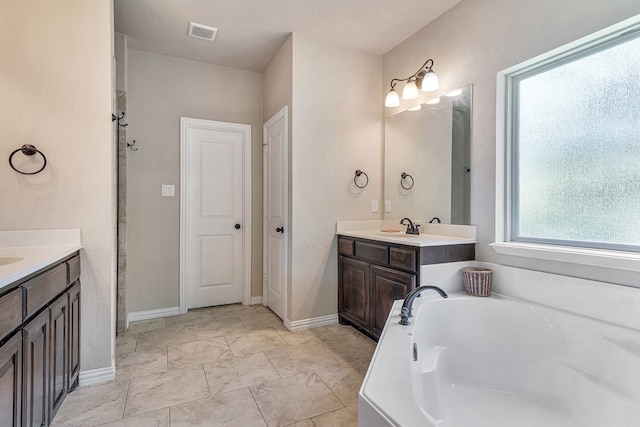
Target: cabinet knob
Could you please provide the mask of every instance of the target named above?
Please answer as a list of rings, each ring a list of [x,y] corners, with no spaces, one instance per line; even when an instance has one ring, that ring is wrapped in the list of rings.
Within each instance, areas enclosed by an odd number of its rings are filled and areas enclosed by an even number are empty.
[[[276,232],[283,233],[284,233],[284,227],[277,227],[276,230]]]
[[[240,229],[241,227],[241,225],[237,223],[238,224],[234,224],[236,225],[234,226],[236,230]]]

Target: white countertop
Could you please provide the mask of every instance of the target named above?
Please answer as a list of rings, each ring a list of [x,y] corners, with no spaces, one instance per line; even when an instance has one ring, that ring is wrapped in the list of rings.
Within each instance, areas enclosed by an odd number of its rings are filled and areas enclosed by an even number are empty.
[[[3,258],[23,258],[16,262],[0,266],[0,290],[5,287],[37,271],[47,267],[81,249],[80,230],[30,230],[28,231],[0,231],[0,264]]]
[[[424,247],[429,246],[438,246],[462,244],[471,244],[476,243],[475,239],[430,234],[410,235],[403,232],[383,232],[380,230],[362,230],[360,231],[341,231],[337,233],[338,235],[352,237],[381,241],[383,242],[396,243],[412,246]]]
[[[401,225],[397,221],[376,220],[372,221],[338,221],[336,234],[345,236],[420,247],[433,246],[439,246],[477,243],[476,236],[476,226],[442,224],[425,224],[418,222],[421,226],[421,234],[417,235],[410,235],[405,232],[406,227]],[[396,232],[386,232],[381,230],[399,230]]]

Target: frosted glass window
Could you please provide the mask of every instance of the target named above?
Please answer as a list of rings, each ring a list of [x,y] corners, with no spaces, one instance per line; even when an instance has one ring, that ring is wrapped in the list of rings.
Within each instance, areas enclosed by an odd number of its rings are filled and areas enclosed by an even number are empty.
[[[598,48],[596,52],[580,53],[556,63],[538,68],[514,79],[512,104],[513,108],[512,239],[517,240],[605,248],[640,250],[640,39],[638,34]]]

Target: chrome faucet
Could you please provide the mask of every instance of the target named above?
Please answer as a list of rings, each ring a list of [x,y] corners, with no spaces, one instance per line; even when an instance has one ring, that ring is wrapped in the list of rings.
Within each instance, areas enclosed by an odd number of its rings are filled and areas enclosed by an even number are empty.
[[[446,299],[448,296],[446,292],[440,288],[436,286],[420,286],[411,291],[405,298],[402,306],[401,313],[401,319],[399,323],[402,325],[410,325],[409,318],[413,317],[412,316],[412,305],[415,298],[419,296],[422,291],[429,289],[431,289],[439,293],[442,298]]]
[[[416,235],[420,235],[419,225],[415,225],[409,218],[403,218],[400,222],[401,225],[405,225],[405,220],[408,221],[406,232],[406,234]]]

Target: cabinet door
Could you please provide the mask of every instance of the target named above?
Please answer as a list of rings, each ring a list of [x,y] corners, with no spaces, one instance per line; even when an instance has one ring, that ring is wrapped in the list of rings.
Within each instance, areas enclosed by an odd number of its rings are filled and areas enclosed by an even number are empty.
[[[23,425],[31,427],[48,426],[48,409],[49,395],[48,372],[50,344],[49,325],[49,310],[45,310],[25,326],[23,330],[24,376],[24,400]]]
[[[394,301],[400,299],[404,299],[407,294],[415,288],[416,279],[416,275],[378,266],[372,266],[372,276],[373,298],[374,303],[372,309],[373,332],[379,336],[383,329]]]
[[[339,286],[338,305],[339,315],[343,317],[347,320],[365,329],[370,329],[370,295],[369,272],[370,266],[368,263],[341,256],[339,258]]]
[[[69,325],[68,306],[69,306],[67,294],[64,294],[53,303],[50,307],[50,330],[51,334],[49,374],[50,388],[49,410],[50,420],[54,417],[61,405],[67,393],[68,369],[68,353],[69,344],[68,339]]]
[[[69,328],[68,335],[69,339],[68,358],[68,377],[67,381],[68,391],[72,391],[77,384],[78,375],[80,370],[80,297],[80,282],[78,279],[68,292],[69,298]]]
[[[22,333],[20,331],[0,348],[0,426],[17,427],[21,426],[22,396]]]

